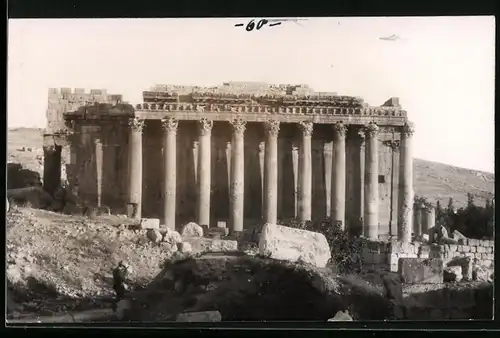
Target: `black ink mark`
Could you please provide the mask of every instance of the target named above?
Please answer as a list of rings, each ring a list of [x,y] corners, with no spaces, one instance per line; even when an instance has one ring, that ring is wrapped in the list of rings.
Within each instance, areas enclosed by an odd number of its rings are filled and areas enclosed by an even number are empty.
[[[249,32],[255,30],[253,29],[259,30],[264,26],[269,23],[269,27],[277,26],[282,24],[282,22],[289,21],[291,21],[297,24],[299,20],[308,20],[306,19],[263,19],[259,20],[256,25],[254,19],[252,19],[252,20],[248,22],[245,28],[245,30]],[[240,24],[236,24],[235,27],[240,27],[245,25],[241,23]],[[298,24],[301,26],[303,25]]]

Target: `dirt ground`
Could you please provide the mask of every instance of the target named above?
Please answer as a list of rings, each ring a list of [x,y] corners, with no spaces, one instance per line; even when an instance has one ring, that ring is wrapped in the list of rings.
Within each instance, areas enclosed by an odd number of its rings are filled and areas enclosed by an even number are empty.
[[[64,215],[48,211],[15,207],[7,215],[6,235],[7,247],[7,277],[9,288],[17,291],[13,293],[13,301],[28,301],[29,311],[45,310],[55,312],[65,310],[64,300],[73,299],[68,306],[79,306],[77,299],[83,302],[90,299],[108,298],[113,295],[112,284],[112,269],[122,260],[127,261],[133,268],[130,275],[131,286],[136,287],[146,284],[158,274],[164,262],[172,253],[160,244],[154,244],[147,239],[145,232],[128,230],[126,226],[132,222],[126,218],[110,215],[99,216],[94,219],[82,216]]]

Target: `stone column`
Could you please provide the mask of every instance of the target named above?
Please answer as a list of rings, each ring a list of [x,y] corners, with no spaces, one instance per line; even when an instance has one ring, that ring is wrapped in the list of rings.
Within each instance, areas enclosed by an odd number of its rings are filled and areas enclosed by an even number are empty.
[[[331,205],[331,217],[333,221],[340,222],[343,231],[345,228],[345,208],[346,200],[345,202],[346,190],[346,139],[347,127],[341,122],[337,122],[334,126],[333,161],[334,161],[332,165],[333,169],[332,185],[331,196],[332,200]]]
[[[299,157],[300,170],[299,197],[299,217],[300,221],[311,221],[312,189],[312,147],[311,143],[313,128],[313,124],[310,120],[305,122],[298,123],[302,133],[302,139]]]
[[[423,222],[422,222],[424,210],[424,206],[418,203],[414,203],[413,210],[413,232],[415,236],[419,236],[423,234],[422,227]]]
[[[429,229],[435,226],[435,208],[433,207],[427,207],[422,209],[422,232],[423,234],[427,234]]]
[[[373,240],[378,240],[378,234],[379,222],[378,218],[379,214],[379,200],[378,177],[378,139],[377,135],[380,128],[376,124],[372,122],[365,127],[365,160],[364,213],[364,236]]]
[[[232,150],[231,159],[231,173],[230,177],[231,181],[230,192],[230,218],[231,232],[237,236],[243,230],[244,218],[244,134],[246,127],[246,121],[240,119],[236,119],[231,122],[233,126],[233,136],[231,150]]]
[[[128,212],[130,217],[140,219],[142,212],[142,189],[143,159],[142,152],[143,154],[142,141],[142,134],[144,126],[144,121],[137,118],[129,119],[130,134],[129,139],[129,165],[128,204],[132,206],[134,212]]]
[[[398,213],[398,239],[403,242],[411,242],[411,237],[413,216],[413,204],[414,200],[413,183],[413,165],[412,146],[411,142],[414,131],[414,127],[411,122],[407,122],[403,127],[401,134],[400,150],[399,177],[399,195],[398,200],[399,204]]]
[[[48,192],[52,197],[60,186],[61,182],[61,147],[54,145],[47,145],[43,146],[44,158],[43,183],[44,190]]]
[[[163,167],[164,173],[164,184],[163,188],[164,198],[163,200],[164,204],[164,222],[165,226],[171,229],[175,229],[176,223],[175,224],[176,210],[176,195],[177,185],[176,174],[177,160],[176,162],[177,144],[176,140],[177,136],[178,122],[175,118],[166,118],[161,121],[164,132],[163,139],[163,159],[164,163]]]
[[[198,177],[197,181],[198,185],[198,224],[210,226],[211,180],[211,131],[213,126],[213,122],[203,117],[199,122],[199,146]]]
[[[264,222],[269,223],[276,224],[277,220],[278,189],[278,136],[280,125],[279,121],[271,120],[266,123],[266,134],[265,157],[265,172],[264,176],[265,192],[265,215]]]
[[[95,158],[96,170],[97,192],[97,206],[99,209],[102,205],[102,201],[103,169],[103,145],[102,140],[96,138],[95,143]]]

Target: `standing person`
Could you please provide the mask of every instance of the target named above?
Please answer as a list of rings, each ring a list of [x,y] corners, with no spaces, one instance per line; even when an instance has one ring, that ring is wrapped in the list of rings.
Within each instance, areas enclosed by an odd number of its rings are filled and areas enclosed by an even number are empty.
[[[129,266],[124,261],[120,261],[117,267],[113,271],[113,288],[116,294],[116,296],[113,308],[116,312],[118,303],[125,298],[125,292],[127,288],[126,281],[129,270]]]

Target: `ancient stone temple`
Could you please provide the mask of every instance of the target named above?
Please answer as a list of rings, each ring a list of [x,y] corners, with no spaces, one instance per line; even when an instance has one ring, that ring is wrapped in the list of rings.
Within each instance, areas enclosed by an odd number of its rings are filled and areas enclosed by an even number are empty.
[[[279,85],[273,86],[262,83],[225,83],[217,87],[157,86],[143,93],[143,102],[134,106],[122,102],[120,95],[107,95],[104,91],[60,90],[52,89],[49,94],[48,125],[45,141],[45,168],[44,183],[47,191],[52,192],[61,184],[60,172],[62,157],[65,164],[68,183],[82,205],[107,206],[115,213],[128,213],[133,217],[156,217],[172,229],[189,221],[210,225],[225,220],[234,233],[258,223],[294,218],[302,220],[319,220],[329,216],[338,221],[350,232],[374,239],[397,235],[400,240],[410,241],[413,219],[412,125],[395,97],[378,107],[371,107],[356,97],[340,96],[334,93],[316,93],[306,86]]]

